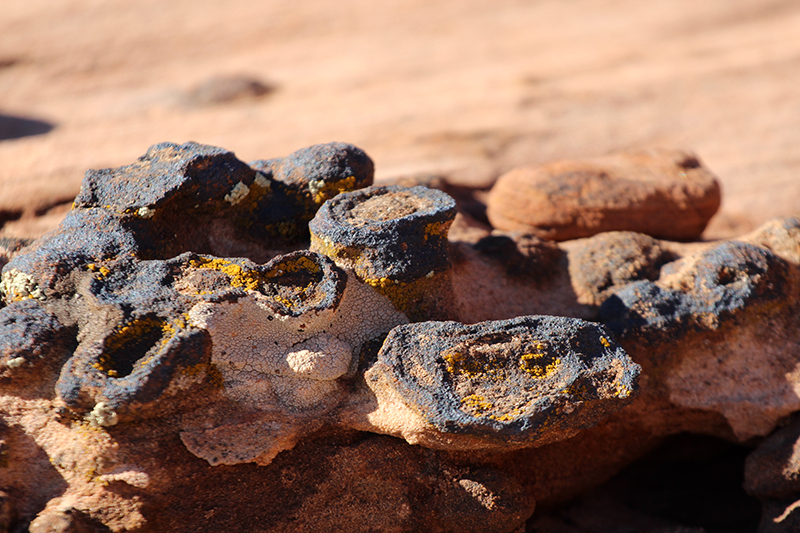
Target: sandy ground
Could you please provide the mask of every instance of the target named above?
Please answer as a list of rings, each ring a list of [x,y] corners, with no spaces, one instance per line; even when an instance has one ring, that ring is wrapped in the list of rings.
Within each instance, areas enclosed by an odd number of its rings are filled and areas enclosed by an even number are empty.
[[[723,183],[723,207],[705,234],[710,238],[732,236],[773,217],[800,214],[800,2],[793,0],[676,0],[661,3],[632,0],[397,0],[216,1],[210,0],[4,0],[0,15],[0,225],[0,235],[35,236],[54,227],[69,207],[86,169],[129,164],[155,142],[192,140],[227,147],[245,161],[281,156],[309,144],[339,140],[358,144],[376,161],[378,181],[418,172],[439,173],[459,182],[485,186],[514,165],[601,155],[612,150],[651,145],[692,148]],[[212,78],[248,75],[275,89],[266,95],[227,102],[205,103],[191,91]]]

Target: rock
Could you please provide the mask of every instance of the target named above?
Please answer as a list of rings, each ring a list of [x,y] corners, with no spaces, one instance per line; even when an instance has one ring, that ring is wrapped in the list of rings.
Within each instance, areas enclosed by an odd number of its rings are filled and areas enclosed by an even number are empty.
[[[762,513],[762,518],[758,528],[758,533],[788,533],[800,530],[800,501],[792,500],[768,500],[764,502]]]
[[[190,143],[182,145],[163,143],[152,147],[137,163],[124,167],[87,172],[81,191],[75,200],[76,207],[87,209],[101,206],[116,216],[137,239],[140,254],[149,258],[168,258],[189,250],[223,256],[240,255],[246,250],[250,256],[266,259],[277,254],[273,250],[300,242],[307,237],[306,222],[313,214],[305,201],[287,202],[285,187],[277,184],[272,175],[255,169],[236,159],[234,154],[219,148]],[[312,176],[351,170],[349,164],[358,170],[358,178],[336,182],[337,190],[348,190],[372,182],[371,161],[357,148],[340,143],[321,145],[287,158],[293,168],[302,169]]]
[[[779,256],[768,248],[744,242],[730,241],[715,245],[664,266],[657,281],[639,280],[618,288],[599,308],[599,317],[614,333],[635,361],[642,365],[647,390],[685,408],[716,411],[723,414],[740,440],[768,434],[782,418],[800,408],[800,402],[795,392],[797,385],[797,308],[800,274],[800,265],[789,255]],[[772,249],[790,248],[793,234],[784,232],[783,243],[775,242]],[[758,353],[759,364],[753,364],[753,353]]]
[[[31,376],[57,376],[62,366],[76,346],[74,329],[63,326],[55,316],[44,309],[37,299],[26,299],[0,309],[0,384],[9,391],[13,390],[18,394],[31,394],[38,389],[31,384]],[[48,379],[46,385],[37,391],[42,395],[51,396],[53,383]]]
[[[277,229],[286,238],[308,238],[307,224],[326,201],[341,193],[357,190],[372,185],[374,173],[374,163],[361,149],[349,144],[335,142],[316,145],[301,149],[282,159],[257,160],[250,163],[251,167],[272,179],[271,188],[273,196],[268,215],[278,220]]]
[[[492,468],[465,468],[449,464],[428,450],[403,445],[400,441],[383,437],[372,437],[357,445],[329,450],[325,476],[299,508],[290,514],[290,520],[283,519],[276,531],[317,531],[343,529],[350,531],[408,531],[513,532],[533,513],[534,503],[514,479]]]
[[[680,244],[628,231],[557,244],[523,232],[491,231],[461,214],[463,241],[447,239],[458,206],[445,192],[419,187],[358,187],[371,184],[372,163],[360,149],[344,144],[317,145],[283,158],[243,163],[221,147],[162,143],[131,166],[89,172],[74,207],[54,233],[9,253],[0,278],[0,459],[12,528],[141,530],[330,529],[419,531],[514,531],[522,527],[537,500],[550,507],[604,481],[668,435],[688,431],[744,440],[771,432],[783,418],[798,410],[796,354],[800,293],[800,221],[777,220],[735,242]]]
[[[202,106],[227,103],[240,100],[254,100],[265,96],[275,91],[274,87],[254,77],[243,75],[214,76],[202,82],[187,92],[184,99],[188,105]]]
[[[5,532],[3,533],[10,531],[11,526],[14,519],[14,510],[12,505],[10,496],[3,491],[0,491],[0,531]],[[0,450],[0,454],[4,451]]]
[[[33,241],[29,239],[20,239],[16,238],[0,237],[0,270],[13,257],[19,253],[22,249]]]
[[[90,517],[78,509],[72,508],[68,508],[62,511],[43,513],[31,522],[28,531],[31,533],[99,533],[113,531],[100,522]]]
[[[428,322],[397,327],[392,330],[377,355],[377,362],[365,372],[366,385],[376,397],[377,404],[369,415],[369,424],[383,432],[404,437],[409,443],[444,449],[505,448],[517,446],[537,446],[568,438],[626,405],[636,392],[639,367],[632,362],[603,327],[574,319],[533,316],[466,326],[453,322]]]
[[[797,443],[800,438],[800,420],[795,416],[786,426],[774,432],[751,453],[747,459],[745,467],[745,481],[744,486],[747,492],[762,499],[784,500],[793,498],[800,499],[800,448]]]
[[[581,303],[598,306],[618,288],[636,281],[647,280],[655,281],[659,278],[661,267],[677,258],[676,254],[656,239],[640,233],[626,232],[605,232],[590,238],[567,243],[569,254],[569,274],[576,292],[577,300]]]
[[[329,256],[341,267],[354,273],[357,278],[388,298],[398,310],[407,314],[413,320],[453,318],[454,312],[452,297],[451,264],[449,259],[447,233],[456,213],[455,201],[443,192],[423,187],[404,188],[399,186],[373,187],[340,195],[323,206],[309,225],[312,238],[311,249]]]
[[[690,153],[672,150],[652,150],[639,152],[623,153],[587,161],[561,161],[537,167],[523,167],[512,170],[500,177],[490,192],[487,201],[487,216],[494,227],[501,230],[530,232],[539,237],[559,241],[587,237],[606,231],[634,231],[662,239],[684,241],[697,239],[719,207],[721,199],[719,184],[714,176]]]
[[[568,256],[565,249],[549,241],[544,241],[529,234],[517,232],[506,233],[495,230],[476,235],[473,242],[452,242],[450,252],[453,263],[452,283],[458,320],[464,323],[474,323],[490,320],[502,320],[520,316],[545,314],[597,320],[597,308],[578,301],[570,274]]]

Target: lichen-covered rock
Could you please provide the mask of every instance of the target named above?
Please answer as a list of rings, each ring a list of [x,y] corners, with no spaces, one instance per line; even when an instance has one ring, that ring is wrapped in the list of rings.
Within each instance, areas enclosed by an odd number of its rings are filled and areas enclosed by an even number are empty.
[[[190,323],[209,332],[213,345],[212,362],[222,375],[226,394],[237,401],[261,406],[274,404],[277,399],[289,408],[302,409],[314,407],[343,393],[343,383],[336,379],[355,372],[361,347],[365,342],[385,335],[391,328],[408,320],[370,288],[352,280],[328,258],[312,252],[298,252],[276,258],[262,267],[243,268],[237,265],[220,266],[214,262],[196,263],[198,269],[236,269],[246,281],[252,277],[253,287],[241,292],[241,297],[216,296],[202,299],[188,314]],[[246,331],[241,331],[242,324],[248,324]],[[265,283],[258,283],[259,276]]]
[[[721,199],[719,185],[716,179],[692,154],[680,151],[652,150],[639,152],[623,153],[587,161],[564,161],[551,163],[538,167],[517,168],[501,176],[491,190],[487,202],[487,216],[494,227],[501,230],[530,232],[542,238],[560,241],[585,237],[608,231],[634,231],[665,239],[682,241],[697,239],[719,207]]]
[[[634,359],[643,366],[648,391],[668,398],[676,405],[684,408],[717,411],[725,416],[738,438],[743,440],[770,432],[781,418],[800,408],[800,400],[797,395],[797,309],[800,267],[766,248],[744,242],[728,241],[663,266],[658,279],[637,281],[619,288],[600,306],[600,319],[607,324]]]
[[[604,480],[668,435],[686,430],[744,440],[771,432],[787,415],[800,410],[797,338],[800,321],[800,221],[774,221],[736,242],[691,244],[662,241],[640,233],[613,232],[564,243],[547,242],[533,232],[502,232],[460,215],[461,232],[447,239],[457,205],[446,193],[421,187],[365,187],[372,182],[372,162],[360,149],[340,143],[312,146],[285,157],[244,164],[223,148],[163,142],[130,166],[89,172],[74,207],[56,231],[25,247],[0,245],[0,349],[0,522],[13,529],[147,531],[192,530],[515,531],[522,527],[537,500],[550,507]],[[618,164],[662,175],[681,167],[702,182],[704,172],[689,157],[645,156]],[[768,507],[793,497],[794,485],[765,478],[754,484]]]
[[[311,233],[311,249],[329,256],[343,268],[354,272],[360,281],[369,285],[392,301],[396,308],[415,320],[453,318],[453,308],[447,233],[456,213],[455,201],[444,192],[423,187],[377,186],[340,195],[323,205],[309,225]]]
[[[284,240],[308,239],[308,223],[323,203],[338,194],[363,188],[373,184],[374,163],[362,150],[350,144],[334,143],[316,145],[301,149],[282,159],[256,160],[249,165],[270,181],[271,197],[269,207],[262,215]]]
[[[45,310],[37,299],[27,299],[12,304],[0,310],[0,384],[3,388],[15,389],[17,393],[23,392],[14,384],[21,382],[29,394],[33,391],[28,378],[33,374],[55,376],[59,373],[61,367],[75,346],[74,332],[60,323],[54,315]],[[52,380],[47,383],[52,387]],[[40,393],[47,394],[43,389]]]
[[[365,373],[366,386],[375,394],[377,406],[369,415],[369,423],[384,432],[400,436],[414,444],[453,449],[485,448],[541,445],[573,436],[578,431],[591,426],[628,403],[636,392],[639,369],[603,327],[576,319],[531,316],[503,321],[481,323],[469,326],[453,322],[428,322],[396,327],[388,336],[377,356],[377,361]]]

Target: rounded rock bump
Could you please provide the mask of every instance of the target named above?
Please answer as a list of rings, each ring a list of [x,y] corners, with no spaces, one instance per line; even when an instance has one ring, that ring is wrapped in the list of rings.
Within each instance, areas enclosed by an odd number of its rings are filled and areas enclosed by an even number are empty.
[[[391,300],[397,309],[404,312],[413,320],[421,320],[452,317],[451,265],[447,233],[456,215],[455,201],[444,192],[423,187],[375,186],[360,190],[342,194],[324,204],[309,224],[311,235],[311,249],[329,256],[342,268],[353,271],[358,278]]]

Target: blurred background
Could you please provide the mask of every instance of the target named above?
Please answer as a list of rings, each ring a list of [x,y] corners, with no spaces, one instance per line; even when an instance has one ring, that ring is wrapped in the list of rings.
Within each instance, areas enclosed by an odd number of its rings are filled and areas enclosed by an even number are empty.
[[[54,228],[70,206],[86,169],[128,165],[158,141],[193,141],[225,147],[245,161],[283,156],[306,145],[332,141],[353,142],[374,158],[378,182],[421,173],[437,174],[461,184],[487,188],[500,173],[517,165],[598,156],[613,150],[654,145],[691,149],[721,179],[724,205],[706,233],[707,239],[737,235],[774,216],[800,214],[800,2],[789,0],[678,0],[663,3],[628,0],[354,0],[288,2],[276,0],[2,0],[0,26],[0,236],[33,237]]]

